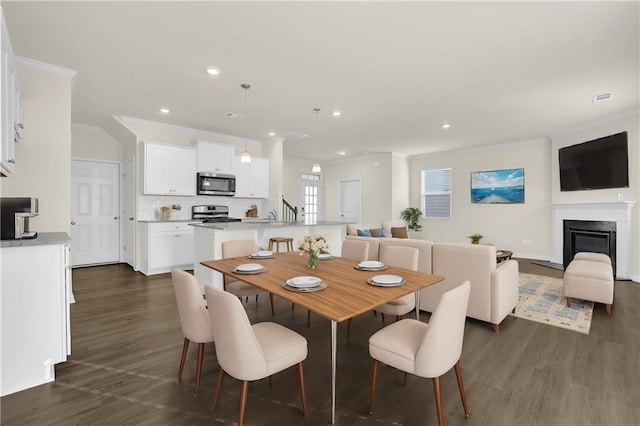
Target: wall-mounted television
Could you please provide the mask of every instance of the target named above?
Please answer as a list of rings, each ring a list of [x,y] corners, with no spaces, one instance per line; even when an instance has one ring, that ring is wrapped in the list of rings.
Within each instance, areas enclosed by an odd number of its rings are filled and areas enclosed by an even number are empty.
[[[629,187],[628,152],[628,136],[626,131],[575,145],[564,147],[559,150],[560,186],[561,191],[573,191]]]

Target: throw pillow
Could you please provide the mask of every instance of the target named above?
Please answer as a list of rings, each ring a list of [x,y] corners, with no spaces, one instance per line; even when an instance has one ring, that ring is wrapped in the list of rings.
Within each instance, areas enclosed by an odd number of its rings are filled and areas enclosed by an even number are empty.
[[[357,235],[359,236],[368,237],[372,237],[370,230],[364,230],[358,229],[357,231]]]
[[[408,238],[407,228],[405,227],[391,227],[391,234],[393,238]]]
[[[374,237],[384,237],[382,228],[377,228],[379,229],[370,229],[371,236]]]

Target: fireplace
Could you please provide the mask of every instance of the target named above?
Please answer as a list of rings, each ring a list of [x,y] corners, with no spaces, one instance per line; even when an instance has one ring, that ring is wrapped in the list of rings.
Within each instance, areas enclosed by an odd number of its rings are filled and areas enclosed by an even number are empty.
[[[616,270],[616,222],[608,221],[563,220],[563,264],[566,269],[576,253],[581,252],[589,252],[602,253],[607,255],[611,258],[614,274]]]

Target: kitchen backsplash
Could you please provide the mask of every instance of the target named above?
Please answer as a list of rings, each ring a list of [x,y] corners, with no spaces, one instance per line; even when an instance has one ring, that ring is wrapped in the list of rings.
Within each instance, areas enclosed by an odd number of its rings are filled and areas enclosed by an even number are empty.
[[[165,196],[140,196],[139,201],[138,220],[158,220],[160,208],[164,206],[181,205],[181,210],[171,210],[171,220],[191,219],[191,207],[194,205],[224,205],[229,207],[229,217],[241,218],[245,217],[245,213],[255,204],[258,208],[258,216],[264,218],[268,218],[268,212],[272,210],[282,211],[274,198],[266,199],[248,199],[228,197],[202,196],[191,197]]]

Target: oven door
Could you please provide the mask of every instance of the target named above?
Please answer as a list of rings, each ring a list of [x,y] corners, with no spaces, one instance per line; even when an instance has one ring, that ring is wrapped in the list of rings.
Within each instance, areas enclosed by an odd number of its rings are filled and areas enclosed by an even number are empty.
[[[226,175],[210,173],[198,173],[197,178],[197,195],[231,196],[235,195],[235,177],[231,175]]]

